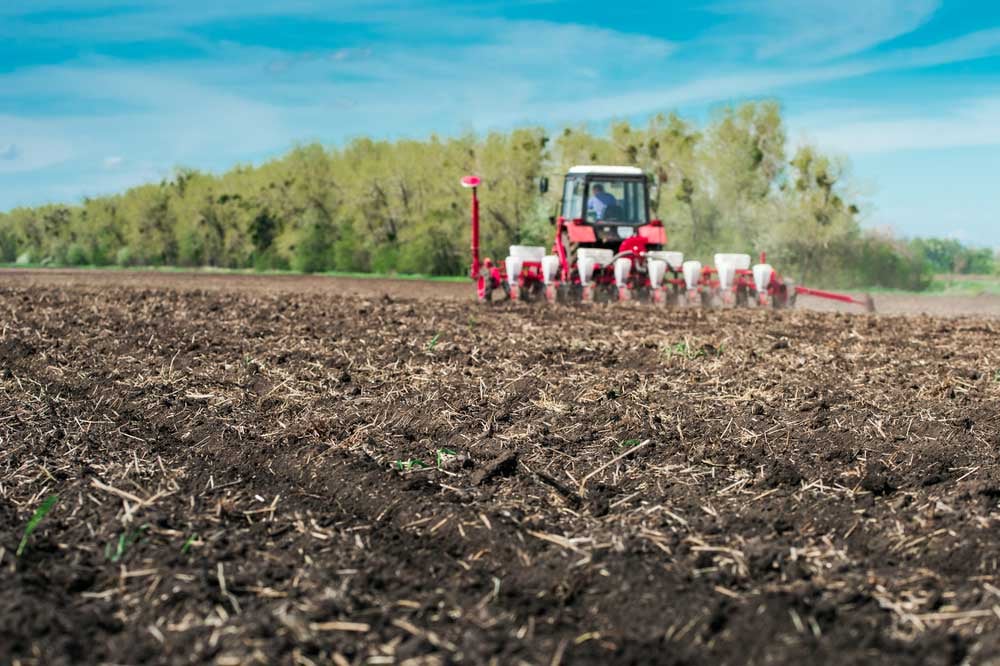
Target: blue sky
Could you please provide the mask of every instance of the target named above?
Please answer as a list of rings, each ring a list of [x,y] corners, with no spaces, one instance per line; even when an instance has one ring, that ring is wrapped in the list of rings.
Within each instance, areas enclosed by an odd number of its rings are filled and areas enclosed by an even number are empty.
[[[718,106],[753,98],[777,98],[785,107],[792,144],[807,142],[851,159],[854,190],[863,200],[866,225],[893,227],[903,235],[940,235],[1000,248],[1000,3],[933,0],[712,0],[668,3],[523,0],[519,2],[236,0],[9,0],[0,5],[0,209],[107,193],[169,175],[178,164],[217,171],[279,155],[295,144],[315,140],[334,145],[358,135],[393,137],[507,128],[525,124],[553,127],[586,122],[599,129],[614,117],[640,121],[652,112],[675,110],[695,119],[707,119]]]

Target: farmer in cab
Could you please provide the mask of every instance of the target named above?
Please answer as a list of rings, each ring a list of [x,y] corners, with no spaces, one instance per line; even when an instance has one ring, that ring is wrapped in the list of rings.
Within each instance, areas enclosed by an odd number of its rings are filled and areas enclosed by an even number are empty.
[[[600,220],[604,219],[608,207],[617,205],[617,200],[613,195],[605,191],[603,185],[599,183],[594,183],[591,189],[592,194],[588,201],[588,211],[592,211],[596,214],[596,219]]]

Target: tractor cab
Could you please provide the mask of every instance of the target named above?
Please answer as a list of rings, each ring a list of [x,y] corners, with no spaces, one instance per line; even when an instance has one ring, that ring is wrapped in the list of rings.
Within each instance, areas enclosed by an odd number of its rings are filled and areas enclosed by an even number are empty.
[[[652,250],[661,249],[666,240],[662,225],[658,220],[650,220],[648,181],[643,171],[635,167],[589,165],[572,167],[565,177],[559,214],[559,226],[565,230],[567,241],[575,246],[617,250],[624,240],[637,235],[645,237]]]

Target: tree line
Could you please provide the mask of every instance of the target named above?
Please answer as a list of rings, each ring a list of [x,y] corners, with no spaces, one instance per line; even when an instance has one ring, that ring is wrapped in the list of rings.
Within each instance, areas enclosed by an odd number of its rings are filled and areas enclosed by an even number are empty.
[[[475,173],[484,179],[480,192],[485,255],[502,258],[510,244],[551,244],[549,217],[558,208],[559,186],[542,195],[536,186],[543,175],[557,183],[571,164],[635,164],[654,177],[653,212],[668,230],[669,247],[709,262],[714,251],[768,253],[770,262],[797,279],[823,285],[861,285],[919,289],[927,286],[934,272],[992,272],[992,252],[971,250],[953,241],[927,240],[904,242],[888,233],[861,229],[859,200],[850,185],[847,163],[807,145],[790,150],[779,106],[773,102],[752,102],[721,110],[703,127],[673,114],[653,116],[643,127],[620,121],[602,135],[577,126],[552,135],[539,127],[425,140],[378,141],[362,137],[336,149],[307,144],[261,166],[238,166],[220,176],[184,168],[162,182],[138,186],[120,194],[88,198],[78,205],[52,204],[0,213],[0,262],[28,264],[215,267],[312,272],[333,271],[459,275],[467,272],[469,250],[468,194],[457,185],[462,174]]]

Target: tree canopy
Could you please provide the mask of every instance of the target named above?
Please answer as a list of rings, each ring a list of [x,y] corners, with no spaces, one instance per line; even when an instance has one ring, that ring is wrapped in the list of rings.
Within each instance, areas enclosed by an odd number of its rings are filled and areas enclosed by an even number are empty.
[[[557,183],[570,165],[596,163],[636,165],[651,175],[654,183],[653,212],[667,228],[670,247],[709,261],[713,252],[767,252],[773,264],[796,277],[825,284],[858,282],[908,288],[924,286],[931,271],[993,270],[991,252],[963,251],[963,245],[932,240],[906,244],[885,234],[862,231],[859,204],[850,188],[847,164],[806,145],[790,151],[779,105],[765,100],[722,109],[703,127],[675,115],[655,115],[643,127],[618,121],[603,135],[576,126],[551,135],[540,128],[413,140],[388,141],[359,138],[338,149],[306,144],[259,166],[240,165],[221,175],[179,168],[171,178],[114,195],[90,198],[77,205],[52,204],[0,213],[0,258],[2,262],[139,266],[169,265],[318,271],[387,272],[458,275],[467,271],[469,239],[468,194],[457,185],[462,174],[477,173],[484,181],[480,189],[484,254],[501,258],[514,243],[549,244],[553,233],[547,221],[558,205],[560,187],[540,195],[536,184],[543,175]],[[872,261],[891,270],[873,270]]]

